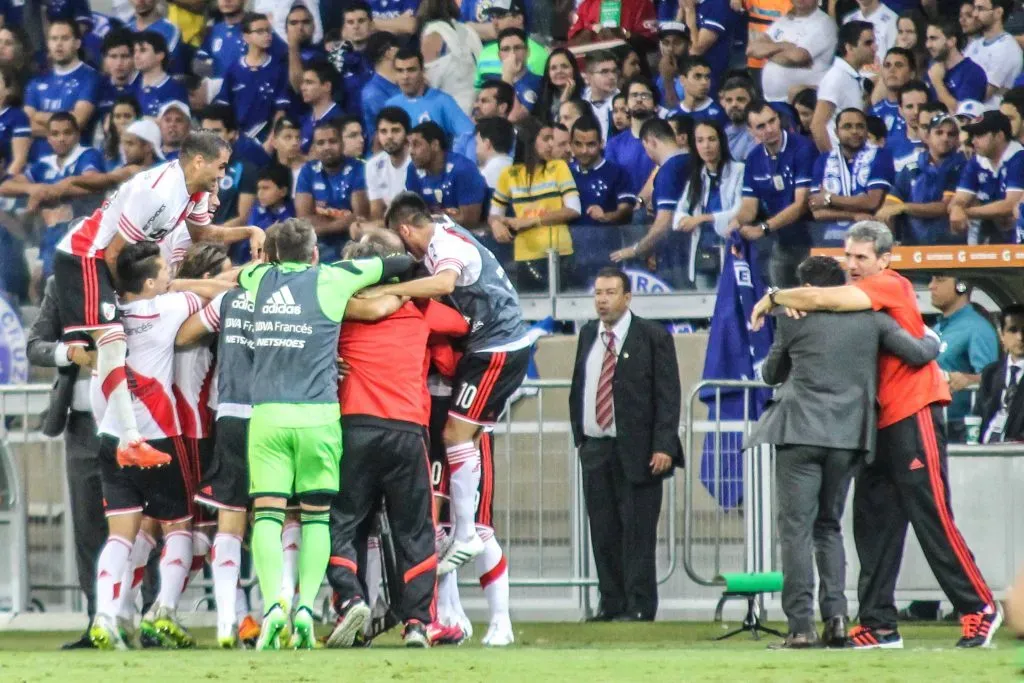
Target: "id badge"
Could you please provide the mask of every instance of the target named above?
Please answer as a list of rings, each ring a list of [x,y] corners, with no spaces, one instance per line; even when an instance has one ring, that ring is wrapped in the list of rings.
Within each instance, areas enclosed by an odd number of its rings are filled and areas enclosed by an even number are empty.
[[[783,191],[785,188],[783,177],[780,175],[773,175],[772,178],[774,187],[776,191]]]
[[[990,436],[989,441],[998,443],[1002,441],[1002,436],[1005,429],[1007,418],[1007,414],[1005,410],[1000,410],[991,420],[989,428]]]

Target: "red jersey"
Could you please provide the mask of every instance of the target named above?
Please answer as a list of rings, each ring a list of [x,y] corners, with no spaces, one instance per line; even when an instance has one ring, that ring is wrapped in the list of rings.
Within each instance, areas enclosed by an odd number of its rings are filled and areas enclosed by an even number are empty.
[[[430,414],[430,399],[426,383],[430,360],[428,341],[432,335],[461,336],[468,332],[468,325],[457,311],[435,301],[429,301],[421,307],[410,301],[386,319],[373,323],[344,321],[339,338],[339,355],[351,365],[350,373],[339,383],[339,399],[342,415],[364,415],[428,426]]]
[[[657,27],[658,23],[654,6],[651,0],[625,0],[621,3],[620,12],[620,28],[624,29],[635,35],[652,40],[657,40]],[[577,9],[577,19],[569,31],[570,39],[582,30],[591,30],[593,26],[600,24],[600,18],[601,0],[582,0]]]
[[[880,405],[879,428],[884,428],[914,414],[933,403],[948,404],[951,399],[948,385],[943,379],[938,364],[934,361],[918,368],[911,367],[895,356],[882,352],[879,361],[879,376],[878,399]],[[861,279],[852,284],[867,294],[871,301],[873,310],[886,312],[906,331],[918,338],[924,337],[925,326],[917,305],[916,297],[911,282],[891,269],[887,269],[876,275]]]

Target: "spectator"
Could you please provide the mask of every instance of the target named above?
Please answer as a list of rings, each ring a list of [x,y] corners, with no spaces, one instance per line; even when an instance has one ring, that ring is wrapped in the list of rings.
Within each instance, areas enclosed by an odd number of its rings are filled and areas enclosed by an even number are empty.
[[[695,122],[710,119],[724,124],[728,119],[715,100],[709,95],[713,79],[710,65],[706,60],[700,57],[690,57],[683,64],[681,81],[683,85],[685,94],[683,99],[679,106],[679,111],[689,115]]]
[[[869,23],[874,28],[875,46],[875,57],[861,67],[863,74],[873,78],[879,73],[879,68],[890,49],[894,47],[897,34],[897,14],[879,0],[857,0],[858,9],[842,18],[844,24],[854,21],[861,21]]]
[[[48,142],[53,152],[28,165],[21,175],[6,178],[0,186],[0,196],[11,197],[31,197],[33,193],[43,191],[44,187],[67,177],[104,172],[103,158],[97,150],[80,145],[80,131],[74,116],[67,112],[55,112],[47,121]],[[40,214],[45,226],[40,245],[40,254],[43,281],[53,274],[53,258],[58,243],[65,235],[71,221],[75,215],[82,215],[84,211],[75,211],[71,205],[62,204],[42,209]]]
[[[285,117],[276,122],[272,134],[274,154],[271,160],[290,169],[292,173],[292,196],[294,196],[295,188],[299,173],[307,159],[301,148],[301,138],[300,129],[296,123]]]
[[[868,143],[876,147],[886,147],[888,133],[885,122],[879,116],[869,115],[867,118],[867,125]]]
[[[287,67],[269,54],[272,37],[270,23],[266,16],[250,12],[243,18],[242,29],[247,50],[241,60],[230,66],[225,74],[220,92],[214,103],[231,105],[242,133],[263,142],[269,134],[274,122],[290,104]]]
[[[675,135],[676,143],[680,150],[686,153],[691,153],[691,143],[693,138],[694,122],[692,118],[685,114],[679,113],[669,116],[668,121]]]
[[[177,159],[181,147],[191,128],[191,113],[187,105],[182,102],[174,101],[165,104],[161,109],[156,120],[160,129],[162,144],[162,153],[164,158],[169,161]]]
[[[612,126],[609,132],[611,139],[620,133],[629,129],[631,122],[627,100],[625,93],[620,91],[613,99],[612,116]]]
[[[812,134],[811,126],[817,103],[817,94],[815,89],[810,88],[806,88],[795,94],[793,98],[792,107],[796,114],[797,120],[793,122],[801,134],[810,138]]]
[[[309,111],[302,120],[301,127],[301,137],[302,151],[308,154],[312,141],[312,134],[315,126],[321,121],[327,121],[340,118],[345,114],[336,103],[333,90],[337,72],[326,62],[320,61],[307,64],[303,70],[301,96]]]
[[[1011,121],[1011,131],[1012,139],[1021,142],[1024,137],[1024,131],[1022,131],[1022,122],[1024,122],[1024,87],[1016,87],[1006,92],[999,107],[999,111],[1005,115]]]
[[[485,7],[484,14],[490,18],[495,36],[507,28],[516,28],[526,31],[524,0],[492,0],[489,6]],[[498,45],[495,41],[484,45],[477,62],[476,79],[476,86],[480,87],[488,76],[501,76],[501,64]],[[547,48],[533,39],[527,39],[528,49],[527,68],[534,74],[542,77],[548,56]]]
[[[527,35],[521,29],[504,29],[498,36],[499,53],[502,64],[501,80],[514,87],[518,103],[518,116],[514,108],[509,120],[515,121],[532,112],[538,100],[541,83],[540,77],[529,72],[526,66],[528,55]]]
[[[655,3],[648,0],[626,0],[619,4],[615,26],[610,26],[611,20],[601,14],[601,3],[597,0],[584,0],[577,5],[575,21],[568,31],[569,43],[573,45],[584,45],[605,40],[621,39],[636,45],[640,49],[645,51],[652,46],[656,37],[653,30],[656,23]]]
[[[16,73],[8,67],[0,67],[0,120],[0,159],[6,175],[18,175],[22,173],[28,161],[31,138],[31,127],[27,116],[20,106],[22,86]]]
[[[956,20],[944,19],[930,20],[927,27],[926,47],[932,61],[927,70],[926,80],[935,98],[944,103],[950,112],[955,112],[961,101],[968,100],[981,101],[985,99],[987,78],[984,70],[972,60],[962,55],[966,45],[966,38]]]
[[[661,96],[661,100],[667,109],[676,109],[684,96],[684,88],[679,79],[682,67],[687,58],[691,46],[690,39],[686,25],[680,22],[672,21],[660,22],[658,35],[659,39],[659,50],[658,75],[654,82]]]
[[[230,66],[240,61],[246,51],[242,23],[245,13],[245,0],[217,0],[216,7],[221,19],[211,26],[204,37],[201,47],[197,52],[197,58],[208,63],[213,78],[222,79]]]
[[[546,291],[549,285],[547,251],[553,249],[559,253],[560,282],[568,282],[573,248],[567,224],[579,217],[581,213],[579,195],[569,168],[565,161],[552,159],[552,129],[528,118],[520,127],[519,133],[523,152],[517,162],[503,171],[492,197],[489,222],[493,236],[500,244],[514,242],[514,260],[513,279],[519,292]]]
[[[265,231],[273,224],[295,217],[295,208],[290,198],[292,182],[290,168],[273,163],[259,170],[256,180],[256,201],[245,220],[245,225],[254,225]],[[233,245],[229,249],[231,261],[236,264],[244,264],[252,260],[248,241],[244,240]]]
[[[916,66],[915,78],[923,78],[927,68],[929,55],[926,46],[926,29],[927,23],[923,14],[916,9],[906,9],[899,13],[896,25],[896,35],[895,46],[908,50],[913,54]]]
[[[962,128],[970,135],[975,154],[966,163],[954,196],[949,206],[950,229],[954,234],[961,235],[967,232],[971,220],[981,221],[980,234],[968,235],[968,243],[982,243],[987,240],[1001,245],[1018,242],[1013,230],[1015,210],[1024,195],[1024,147],[1013,139],[1009,119],[999,111],[987,111],[980,117]]]
[[[77,57],[81,44],[78,27],[74,21],[60,20],[51,23],[47,33],[47,50],[52,70],[46,74],[32,79],[26,88],[24,110],[29,119],[34,139],[30,153],[30,159],[37,160],[52,151],[45,139],[48,135],[47,121],[54,112],[71,112],[80,130],[87,130],[92,119],[99,90],[100,78],[98,73]]]
[[[361,69],[362,55],[354,50],[346,50],[342,52],[340,62],[334,61],[321,44],[314,41],[314,19],[310,10],[300,2],[295,2],[287,13],[286,24],[286,36],[283,42],[275,33],[271,41],[270,54],[275,58],[287,64],[288,82],[293,91],[300,92],[304,73],[308,64],[312,62],[326,62],[332,67],[332,80],[337,79],[334,90],[337,100],[348,103],[344,96],[350,89],[344,74],[339,80],[339,72],[345,72],[350,80],[354,78],[355,82],[351,84],[358,106],[358,94],[362,86],[359,76],[350,72]],[[308,112],[303,103],[293,100],[287,113],[298,120]],[[358,6],[353,12],[354,16],[360,14]]]
[[[479,170],[485,181],[490,193],[496,188],[502,172],[513,164],[513,158],[516,134],[513,126],[503,117],[496,116],[477,120],[476,135],[476,158]]]
[[[631,46],[626,46],[622,61],[622,67],[620,71],[620,79],[623,84],[629,80],[637,76],[642,76],[648,80],[651,80],[651,72],[645,55],[642,57],[640,52],[636,48]]]
[[[656,166],[648,155],[642,142],[640,135],[643,125],[654,117],[657,104],[655,87],[640,77],[626,83],[624,87],[631,122],[630,129],[605,142],[605,155],[608,160],[625,169],[632,184],[630,190],[634,195],[639,196],[642,188]]]
[[[682,449],[678,434],[681,396],[676,355],[671,337],[661,325],[630,313],[630,281],[627,275],[613,267],[600,272],[595,284],[595,306],[600,322],[588,322],[580,330],[569,399],[570,419],[583,473],[583,486],[599,580],[600,605],[592,621],[654,621],[657,609],[657,581],[655,556],[664,477],[670,475],[675,464],[682,464]],[[623,348],[628,335],[635,345],[628,362]]]
[[[1024,392],[1020,391],[1020,383],[1024,370],[1024,306],[1013,304],[1003,308],[1000,314],[1000,329],[999,333],[1003,354],[1000,359],[984,368],[981,374],[980,388],[977,399],[977,410],[982,418],[981,433],[982,443],[1014,442],[1024,440]]]
[[[107,123],[106,118],[110,113],[115,101],[119,98],[133,93],[133,81],[135,77],[134,56],[134,35],[126,29],[115,29],[110,31],[104,39],[102,47],[102,74],[97,95],[96,116],[104,130]]]
[[[418,27],[415,15],[418,4],[415,0],[367,0],[371,8],[374,25],[380,30],[388,32],[405,37],[415,35]]]
[[[748,125],[760,144],[748,155],[744,170],[743,197],[734,224],[744,239],[755,242],[761,271],[772,285],[779,287],[796,287],[796,269],[808,254],[811,240],[806,220],[806,206],[812,179],[816,150],[808,138],[784,131],[777,111],[764,100],[751,103],[747,110]],[[758,225],[753,223],[759,217],[763,219]]]
[[[487,197],[487,185],[474,163],[462,156],[448,151],[446,136],[437,124],[429,121],[413,127],[408,134],[410,158],[413,164],[408,168],[405,186],[407,190],[420,194],[433,213],[446,213],[457,223],[468,229],[478,228],[483,218],[482,209]]]
[[[479,121],[484,118],[499,117],[508,120],[515,105],[516,96],[513,87],[503,81],[491,79],[484,83],[477,93],[472,115],[474,121]],[[462,138],[460,142],[454,147],[454,151],[479,164],[479,160],[476,157],[476,138]]]
[[[344,156],[349,158],[363,160],[366,147],[365,141],[366,139],[360,120],[356,117],[352,116],[346,116],[337,120],[338,127],[341,133],[343,149],[342,151]]]
[[[251,11],[264,15],[268,20],[273,31],[273,35],[280,41],[287,41],[288,37],[287,18],[293,8],[297,5],[303,5],[312,16],[313,22],[312,41],[318,43],[324,40],[324,32],[319,3],[312,0],[255,0]]]
[[[668,123],[660,119],[653,118],[643,123],[640,133],[640,138],[649,157],[658,168],[654,179],[651,205],[655,213],[654,220],[646,235],[635,244],[611,253],[611,260],[617,262],[624,260],[645,257],[658,247],[659,272],[679,272],[688,244],[685,234],[672,231],[673,215],[689,174],[690,156],[677,145],[675,132]],[[683,282],[675,281],[675,286],[683,286]]]
[[[406,189],[406,180],[411,160],[409,153],[408,134],[412,124],[404,110],[396,107],[389,107],[381,110],[376,123],[376,142],[381,151],[368,160],[365,170],[368,199],[370,203],[370,218],[374,220],[382,220],[385,212],[391,201],[395,196]]]
[[[965,36],[967,44],[969,44],[981,36],[982,27],[979,23],[973,0],[960,0],[958,17],[958,21]]]
[[[712,78],[709,95],[716,98],[721,80],[728,70],[731,49],[737,33],[741,29],[742,15],[733,8],[729,0],[702,0],[698,3],[694,0],[683,0],[680,4],[680,17],[686,25],[692,40],[690,51],[691,56],[702,56],[711,68]]]
[[[881,75],[872,92],[873,106],[869,109],[869,114],[883,118],[889,135],[895,137],[905,130],[906,124],[900,113],[899,94],[902,88],[914,78],[916,65],[913,53],[903,48],[893,47],[886,54],[882,64]]]
[[[561,104],[570,100],[581,98],[585,85],[575,56],[567,48],[557,48],[552,50],[544,69],[537,104],[533,111],[534,115],[547,124],[557,121]]]
[[[725,127],[731,158],[740,161],[745,160],[750,152],[757,144],[748,127],[746,112],[747,108],[756,95],[752,82],[743,77],[733,77],[726,80],[719,92],[719,104],[728,120]]]
[[[313,160],[307,162],[300,171],[295,190],[295,205],[297,217],[310,221],[316,230],[321,257],[324,262],[339,260],[350,227],[357,219],[369,217],[369,202],[367,198],[364,162],[344,157],[340,130],[334,120],[319,123],[314,130],[312,153]]]
[[[612,98],[618,93],[618,64],[613,53],[605,51],[598,51],[588,54],[586,62],[586,80],[588,85],[583,94],[583,100],[589,103],[593,109],[602,131],[602,140],[607,142],[611,119]]]
[[[387,101],[385,106],[397,106],[402,108],[410,115],[410,120],[419,122],[434,121],[444,131],[449,143],[464,144],[463,140],[473,135],[473,124],[450,95],[427,85],[424,76],[422,54],[409,49],[403,49],[398,52],[395,58],[395,68],[401,92]]]
[[[844,243],[847,230],[852,222],[874,214],[882,205],[891,188],[894,177],[892,155],[886,150],[867,145],[866,116],[860,109],[850,108],[838,113],[836,127],[839,143],[836,149],[821,154],[815,163],[809,205],[817,225],[818,237],[816,243],[830,246]]]
[[[157,0],[131,0],[135,13],[127,23],[127,28],[136,33],[147,31],[154,31],[160,34],[165,39],[168,55],[168,63],[167,70],[174,75],[187,73],[188,69],[188,61],[186,52],[181,41],[181,32],[178,27],[160,15]]]
[[[365,54],[368,61],[373,65],[374,73],[362,88],[360,100],[362,106],[364,129],[372,134],[379,113],[387,101],[401,93],[397,84],[397,75],[394,61],[399,49],[395,35],[385,32],[376,32],[369,37]]]
[[[843,25],[838,33],[837,55],[832,66],[822,79],[817,92],[817,102],[811,125],[812,137],[820,152],[832,150],[836,133],[835,124],[837,112],[852,108],[863,111],[865,107],[863,81],[859,71],[874,59],[875,39],[872,25],[863,21],[850,21]]]
[[[914,159],[925,146],[919,126],[919,111],[929,102],[929,92],[927,86],[921,81],[914,80],[907,83],[898,92],[899,112],[898,116],[901,123],[890,135],[887,146],[894,159],[896,170],[900,170],[905,163]]]
[[[589,104],[580,99],[573,99],[562,103],[559,109],[559,113],[554,122],[567,128],[571,129],[575,122],[584,116],[596,119]]]
[[[761,83],[766,100],[774,104],[789,102],[793,89],[803,86],[817,87],[828,70],[836,52],[837,34],[836,24],[829,15],[820,9],[816,0],[793,0],[791,11],[775,20],[766,31],[750,41],[747,50],[748,57],[766,60],[761,75]]]
[[[35,53],[30,38],[22,27],[17,25],[5,25],[0,31],[0,66],[12,67],[18,74],[23,74],[27,77],[31,76],[35,71],[33,60]]]
[[[964,244],[964,236],[952,234],[949,226],[948,203],[958,183],[967,160],[959,150],[959,127],[954,117],[947,114],[932,114],[927,112],[921,115],[919,128],[927,149],[920,152],[897,173],[891,196],[896,201],[886,202],[875,216],[879,219],[902,227],[899,233],[904,245],[921,245]]]
[[[564,125],[560,123],[556,123],[551,126],[552,130],[552,160],[559,159],[569,162],[572,157],[569,129]]]
[[[426,79],[434,87],[451,95],[466,115],[470,113],[474,99],[474,86],[477,61],[483,48],[478,34],[459,21],[459,9],[453,0],[422,0],[417,11],[417,19],[419,23],[420,43],[425,62]],[[524,45],[526,39],[523,32]]]
[[[127,127],[134,121],[142,118],[141,107],[131,94],[119,97],[112,105],[108,119],[104,127],[103,146],[102,150],[105,162],[105,167],[107,171],[115,170],[125,163],[121,149],[121,140]],[[161,151],[159,148],[155,150],[158,155]]]
[[[966,435],[963,420],[972,410],[972,395],[966,388],[978,385],[983,369],[998,359],[999,352],[997,335],[987,317],[978,312],[970,302],[972,287],[967,283],[951,276],[938,275],[932,277],[928,287],[932,305],[941,313],[933,328],[941,339],[941,348],[937,361],[952,392],[952,401],[946,410],[948,440],[953,443],[964,443]]]
[[[743,187],[744,163],[732,160],[723,126],[719,121],[705,120],[694,123],[694,153],[689,169],[689,176],[672,218],[672,229],[689,234],[689,250],[685,264],[685,280],[692,286],[705,289],[715,289],[723,263],[721,256],[723,238],[730,233],[740,206]]]
[[[1003,21],[1008,16],[1012,4],[1011,0],[974,0],[974,11],[981,30],[981,40],[969,41],[963,54],[976,63],[985,71],[987,79],[986,103],[991,109],[998,106],[999,96],[1012,87],[1024,64],[1024,53],[1014,38],[1004,30]]]
[[[792,12],[793,4],[791,0],[743,0],[742,5],[747,15],[747,34],[746,47],[761,38],[771,25],[777,20]],[[756,79],[765,65],[765,60],[748,56],[746,62],[747,72]]]
[[[168,58],[166,43],[161,35],[155,31],[147,30],[136,34],[134,40],[134,66],[139,75],[133,82],[136,99],[138,100],[144,116],[155,117],[165,103],[174,100],[182,101],[187,100],[188,94],[183,86],[169,76],[165,70]]]
[[[200,127],[215,133],[228,144],[232,151],[223,175],[219,182],[218,198],[219,204],[212,219],[215,224],[232,227],[246,225],[246,220],[255,204],[258,168],[240,155],[237,146],[240,135],[232,110],[224,105],[211,105],[200,114]]]

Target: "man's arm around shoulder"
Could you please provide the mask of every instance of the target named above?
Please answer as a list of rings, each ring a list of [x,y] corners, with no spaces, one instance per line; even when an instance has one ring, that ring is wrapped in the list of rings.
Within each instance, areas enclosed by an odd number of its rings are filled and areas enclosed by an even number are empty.
[[[940,344],[938,336],[926,326],[924,338],[918,339],[905,330],[892,318],[887,314],[876,312],[871,316],[879,330],[879,341],[882,348],[895,355],[908,364],[915,367],[923,366],[936,358],[939,352]]]

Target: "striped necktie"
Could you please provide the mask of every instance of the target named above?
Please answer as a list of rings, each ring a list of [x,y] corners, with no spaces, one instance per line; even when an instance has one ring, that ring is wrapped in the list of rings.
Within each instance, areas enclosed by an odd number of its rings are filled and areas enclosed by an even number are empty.
[[[602,430],[608,430],[612,426],[613,412],[613,382],[617,358],[615,351],[615,335],[611,330],[601,333],[605,347],[605,353],[603,358],[597,391],[596,408],[597,423]]]

